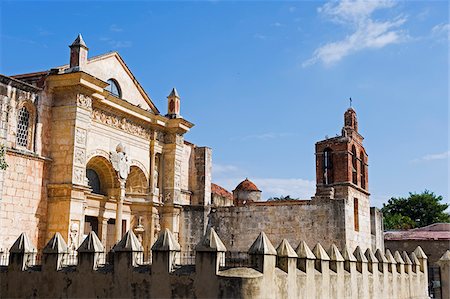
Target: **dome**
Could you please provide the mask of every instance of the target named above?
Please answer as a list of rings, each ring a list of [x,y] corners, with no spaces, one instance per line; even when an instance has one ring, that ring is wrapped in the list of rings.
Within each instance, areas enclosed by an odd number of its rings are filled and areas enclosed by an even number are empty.
[[[235,191],[260,191],[255,184],[246,178],[246,179],[239,184],[235,189]]]

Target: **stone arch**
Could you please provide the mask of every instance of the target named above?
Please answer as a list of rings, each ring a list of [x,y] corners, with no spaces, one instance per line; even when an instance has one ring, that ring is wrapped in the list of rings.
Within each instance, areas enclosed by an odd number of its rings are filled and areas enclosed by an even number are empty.
[[[140,167],[133,165],[132,164],[126,183],[126,193],[129,194],[146,194],[148,189],[148,182],[147,177],[144,172]]]
[[[16,146],[32,150],[33,146],[34,135],[36,118],[36,108],[33,102],[29,100],[20,100],[17,106],[17,116],[16,125],[17,123],[16,132]]]
[[[119,188],[120,186],[116,173],[112,165],[108,159],[102,156],[97,155],[90,158],[87,163],[86,168],[95,172],[98,176],[100,184],[99,188],[100,192],[99,193],[104,195],[108,195],[111,191],[113,189]]]
[[[138,161],[139,160],[132,159],[131,162],[131,166],[135,166],[141,169],[144,174],[147,180],[148,180],[149,176],[149,171],[148,173],[147,169],[142,162]]]

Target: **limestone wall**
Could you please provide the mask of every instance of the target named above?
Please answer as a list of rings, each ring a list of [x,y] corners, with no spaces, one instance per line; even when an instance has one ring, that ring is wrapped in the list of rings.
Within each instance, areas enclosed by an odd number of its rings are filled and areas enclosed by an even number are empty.
[[[236,207],[219,207],[212,209],[209,218],[209,226],[214,228],[221,237],[226,247],[230,250],[235,251],[246,250],[261,231],[264,231],[273,242],[278,243],[285,238],[294,245],[299,240],[304,240],[310,247],[319,242],[325,246],[330,246],[333,242],[341,249],[345,244],[345,238],[344,223],[345,219],[344,200],[327,200],[319,202],[305,201],[265,202]]]

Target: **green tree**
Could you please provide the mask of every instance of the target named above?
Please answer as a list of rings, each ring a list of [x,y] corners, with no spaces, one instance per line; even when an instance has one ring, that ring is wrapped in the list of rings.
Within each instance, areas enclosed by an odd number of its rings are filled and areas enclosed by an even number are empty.
[[[4,146],[4,145],[0,145],[0,170],[6,170],[6,169],[8,166],[7,162],[6,164],[5,155],[6,150]]]
[[[444,211],[450,206],[448,204],[442,203],[443,197],[441,196],[437,196],[432,192],[426,190],[420,194],[414,193],[409,193],[409,198],[391,198],[387,204],[383,204],[382,210],[384,218],[385,229],[408,229],[416,227],[421,227],[439,222],[450,222],[450,215]]]
[[[280,197],[271,197],[267,200],[270,201],[275,201],[290,200],[299,200],[299,198],[291,198],[290,195],[285,196],[281,195]]]

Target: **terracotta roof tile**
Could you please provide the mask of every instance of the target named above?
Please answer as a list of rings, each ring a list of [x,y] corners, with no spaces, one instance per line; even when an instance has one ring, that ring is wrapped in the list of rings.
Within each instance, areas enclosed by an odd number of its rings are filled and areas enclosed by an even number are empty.
[[[385,240],[437,240],[450,240],[450,223],[436,223],[424,227],[403,231],[393,231],[385,232],[384,235]]]
[[[218,195],[225,198],[232,200],[233,198],[232,193],[227,190],[224,188],[216,184],[212,183],[211,184],[211,193],[214,194]]]
[[[260,191],[255,184],[246,178],[246,179],[239,184],[235,189],[235,190],[248,191]]]

